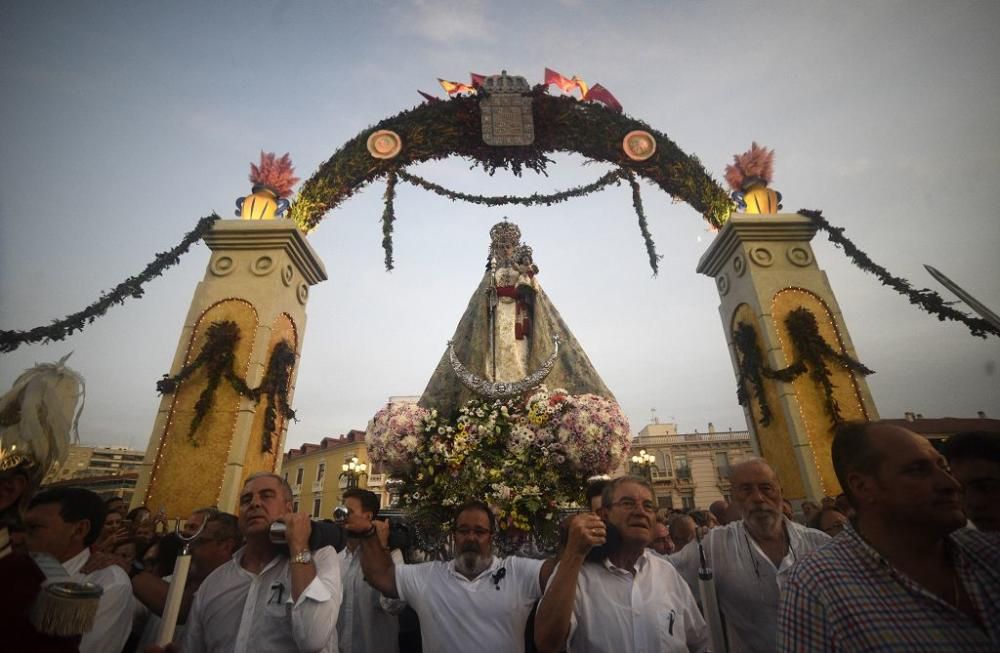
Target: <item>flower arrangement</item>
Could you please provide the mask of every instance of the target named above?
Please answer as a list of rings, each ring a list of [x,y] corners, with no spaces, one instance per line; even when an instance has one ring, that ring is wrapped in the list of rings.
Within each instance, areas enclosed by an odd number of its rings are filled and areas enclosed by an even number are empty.
[[[546,540],[556,533],[558,509],[577,506],[582,500],[586,477],[607,473],[616,468],[627,454],[631,436],[628,422],[617,403],[594,395],[573,396],[560,389],[550,391],[542,385],[528,397],[489,402],[475,398],[462,407],[454,420],[445,420],[438,412],[410,404],[392,404],[377,412],[369,439],[369,458],[384,465],[401,480],[400,504],[431,542],[447,532],[453,508],[469,499],[481,499],[494,506],[502,530],[533,533]]]
[[[260,151],[260,166],[251,163],[251,171],[249,178],[252,184],[266,186],[274,190],[279,198],[290,195],[295,185],[300,179],[294,176],[294,169],[288,152],[278,159],[275,153]]]
[[[769,150],[765,147],[759,146],[756,142],[752,142],[751,149],[742,154],[734,155],[734,163],[725,167],[725,178],[727,182],[734,191],[747,191],[751,185],[756,183],[766,186],[772,181],[773,173],[774,150]]]

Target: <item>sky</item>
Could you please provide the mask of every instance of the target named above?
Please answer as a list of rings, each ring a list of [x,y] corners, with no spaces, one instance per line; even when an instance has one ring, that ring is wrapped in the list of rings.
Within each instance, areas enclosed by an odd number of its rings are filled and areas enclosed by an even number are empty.
[[[995,191],[1000,178],[1000,3],[963,1],[789,2],[262,2],[6,2],[0,12],[0,143],[0,329],[28,329],[75,312],[167,250],[211,211],[233,219],[234,200],[249,193],[248,166],[262,151],[290,152],[299,176],[306,179],[347,140],[385,117],[419,104],[418,89],[444,96],[435,79],[467,80],[468,72],[517,74],[536,84],[547,67],[609,88],[629,113],[665,133],[721,181],[725,165],[754,140],[776,151],[774,187],[784,194],[784,210],[817,209],[874,259],[894,273],[955,300],[922,267],[933,264],[993,309],[1000,310],[1000,225]],[[289,428],[288,447],[363,427],[390,395],[420,395],[482,274],[490,226],[505,216],[519,224],[540,268],[539,281],[626,412],[636,433],[655,415],[682,430],[746,429],[712,280],[694,270],[713,237],[698,212],[643,181],[642,193],[653,237],[663,258],[658,277],[652,277],[626,185],[548,208],[491,208],[455,203],[401,183],[396,196],[395,271],[384,271],[380,222],[384,182],[376,182],[329,214],[308,239],[328,270],[329,280],[312,288],[294,404],[300,419]],[[880,416],[1000,416],[1000,340],[974,338],[962,324],[935,320],[856,267],[820,233],[812,243],[818,262],[830,279],[861,361],[878,372],[868,379]],[[146,448],[159,402],[154,383],[170,366],[191,297],[205,270],[210,250],[201,242],[145,291],[66,340],[0,354],[0,390],[6,390],[23,369],[74,352],[69,363],[88,380],[80,431],[83,442]],[[598,179],[608,168],[575,155],[559,155],[546,176],[498,173],[491,178],[458,157],[411,167],[410,171],[455,190],[491,195],[552,192]]]

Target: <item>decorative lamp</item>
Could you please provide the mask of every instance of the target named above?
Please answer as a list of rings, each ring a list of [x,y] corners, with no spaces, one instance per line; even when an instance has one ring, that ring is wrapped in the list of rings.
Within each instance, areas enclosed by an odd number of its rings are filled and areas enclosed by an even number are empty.
[[[288,153],[279,158],[273,153],[262,152],[259,166],[252,164],[249,178],[253,185],[251,194],[236,200],[236,215],[246,220],[273,220],[282,215],[289,207],[289,202],[286,198],[300,179],[293,176],[294,169]]]
[[[725,178],[733,190],[732,197],[739,209],[748,214],[776,214],[781,208],[781,193],[769,188],[773,173],[774,152],[753,142],[750,150],[742,154],[734,155],[734,163],[725,168]]]

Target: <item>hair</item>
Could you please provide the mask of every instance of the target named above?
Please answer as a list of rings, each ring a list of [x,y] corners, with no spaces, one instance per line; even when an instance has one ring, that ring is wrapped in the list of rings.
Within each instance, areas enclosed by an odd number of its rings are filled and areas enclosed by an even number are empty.
[[[290,485],[284,477],[270,472],[257,472],[247,477],[243,484],[243,488],[252,481],[261,478],[270,478],[276,480],[283,490],[287,501],[293,501],[293,493]]]
[[[821,526],[823,517],[826,513],[835,512],[843,514],[841,511],[835,508],[823,508],[810,519],[806,525],[810,528],[817,530],[822,530]]]
[[[594,497],[601,496],[603,502],[603,492],[605,488],[611,481],[607,479],[596,479],[598,480],[591,481],[587,483],[585,494],[586,501],[588,505]]]
[[[137,558],[141,560],[146,551],[153,546],[158,546],[155,563],[155,573],[162,577],[171,574],[175,566],[176,560],[181,551],[183,544],[178,535],[174,533],[169,533],[156,542],[152,543],[144,549],[141,553],[137,551]]]
[[[941,452],[949,462],[960,460],[985,460],[993,463],[1000,464],[1000,434],[978,431],[968,431],[954,434],[947,439],[941,446]]]
[[[679,523],[689,520],[694,521],[692,517],[689,515],[677,512],[671,515],[667,522],[668,531],[669,531],[672,539],[674,539],[678,534]]]
[[[113,495],[104,499],[105,506],[107,506],[114,502],[119,501],[124,503],[124,499],[125,498]]]
[[[149,509],[144,506],[139,506],[127,512],[126,519],[133,521],[137,520],[137,516],[142,512],[151,513]]]
[[[107,511],[104,501],[95,493],[87,489],[68,487],[60,487],[41,491],[30,500],[29,509],[42,505],[57,503],[60,507],[59,515],[65,522],[77,523],[86,519],[89,523],[89,529],[84,539],[84,546],[89,547],[97,540],[102,530]]]
[[[847,483],[848,476],[852,473],[874,474],[884,458],[884,454],[876,449],[869,428],[876,423],[853,421],[844,423],[836,429],[831,448],[831,454],[834,471],[843,491],[851,505],[856,509],[858,505]]]
[[[359,488],[350,488],[345,491],[342,496],[343,501],[349,498],[354,498],[358,499],[364,511],[372,513],[372,518],[376,517],[378,513],[380,505],[379,497],[375,493],[365,489]]]
[[[214,516],[220,513],[218,507],[214,506],[209,506],[194,510],[191,514],[202,514],[206,516],[206,519],[209,519]]]
[[[602,492],[602,508],[607,508],[612,504],[615,491],[621,484],[630,483],[640,485],[649,489],[651,496],[655,498],[655,492],[651,484],[644,478],[626,475],[621,477],[616,478],[607,482]]]
[[[214,524],[218,525],[217,529],[219,539],[232,539],[234,542],[234,550],[239,548],[243,543],[243,536],[239,528],[238,518],[231,514],[223,512],[216,512],[207,519],[206,524]]]
[[[704,510],[695,510],[690,513],[690,517],[695,521],[696,525],[702,527],[708,527],[710,522],[709,517],[710,511]]]
[[[496,518],[493,512],[485,502],[478,500],[471,500],[465,502],[457,507],[454,512],[454,516],[452,522],[452,531],[456,530],[457,526],[457,521],[460,515],[465,512],[471,510],[476,510],[481,511],[487,514],[489,520],[490,532],[494,534],[497,530]]]
[[[764,466],[771,470],[779,487],[781,487],[781,481],[776,469],[763,457],[755,456],[748,456],[740,459],[730,466],[729,473],[727,479],[732,483],[733,477],[737,474],[738,470],[744,467],[755,464]]]

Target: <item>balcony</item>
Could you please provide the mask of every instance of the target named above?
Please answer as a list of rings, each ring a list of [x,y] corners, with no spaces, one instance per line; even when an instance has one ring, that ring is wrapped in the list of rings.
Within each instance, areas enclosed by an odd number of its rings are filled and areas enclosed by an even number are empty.
[[[321,493],[324,488],[324,483],[325,479],[320,479],[312,482],[312,493]]]
[[[690,483],[692,480],[692,475],[690,467],[686,466],[681,467],[677,467],[675,471],[675,475],[678,482],[685,482]]]

